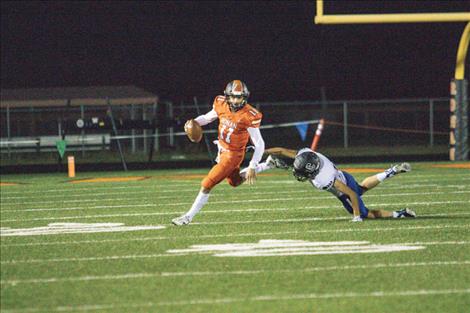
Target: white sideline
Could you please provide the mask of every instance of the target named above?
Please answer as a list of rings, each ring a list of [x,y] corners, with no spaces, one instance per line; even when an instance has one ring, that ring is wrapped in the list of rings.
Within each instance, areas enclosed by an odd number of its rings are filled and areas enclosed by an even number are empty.
[[[63,203],[81,203],[92,202],[115,201],[130,201],[149,200],[174,199],[175,195],[161,196],[158,194],[162,191],[155,192],[141,191],[137,191],[130,193],[126,198],[98,198],[101,196],[122,195],[122,192],[116,193],[105,193],[83,194],[73,195],[81,198],[80,199],[68,200],[25,201],[9,202],[2,202],[2,206],[14,206],[30,204],[54,204],[58,202]],[[432,186],[434,190],[457,189],[468,189],[469,187],[461,185],[447,185],[443,186],[431,185],[421,185],[417,187],[412,187],[406,186],[387,187],[384,191],[394,190],[411,189],[411,188],[415,190],[420,188]],[[315,190],[309,189],[298,190],[298,189],[283,191],[251,192],[246,195],[248,197],[258,195],[281,194],[313,193],[311,192]],[[194,197],[195,189],[179,190],[166,190],[165,193],[177,193],[181,198],[181,194],[187,191],[192,192],[186,197]],[[215,193],[210,198],[227,198],[227,195],[220,193]],[[61,194],[53,197],[45,197],[48,198],[70,198],[70,195],[65,195]],[[143,193],[148,194],[149,197],[142,199],[142,196],[134,197],[132,196]],[[2,212],[13,211],[8,209],[6,210],[2,210]],[[94,199],[89,199],[86,197],[92,197],[98,197]],[[26,199],[30,199],[30,197],[21,197]],[[387,194],[386,191],[381,194]],[[2,199],[8,199],[6,197]]]
[[[59,262],[70,262],[99,261],[107,261],[127,259],[143,259],[165,257],[177,257],[182,255],[174,254],[165,254],[160,253],[158,254],[132,255],[118,255],[98,257],[65,258],[38,259],[17,259],[1,261],[0,264],[3,265],[30,264],[38,263]],[[433,227],[433,229],[448,228],[468,228],[468,225],[462,225],[462,227]],[[429,229],[429,227],[423,227],[415,228],[413,229]],[[311,231],[308,233],[321,232],[326,232],[324,231]],[[378,231],[382,231],[384,229],[374,229]],[[436,245],[436,242],[431,242],[432,245]],[[331,230],[328,232],[337,232],[332,230]],[[425,245],[425,243],[421,243],[421,245]],[[302,233],[306,233],[304,230]],[[411,242],[406,244],[412,244]],[[454,244],[452,243],[446,243],[449,244]],[[461,244],[460,242],[457,244]]]
[[[18,284],[44,284],[62,282],[75,282],[86,281],[109,280],[133,279],[163,277],[188,276],[210,276],[233,275],[252,275],[276,273],[305,273],[329,271],[364,269],[394,268],[409,267],[444,266],[457,265],[455,266],[470,265],[470,260],[464,260],[462,261],[440,261],[420,262],[398,263],[383,263],[367,265],[354,265],[336,266],[314,267],[299,269],[254,270],[228,271],[189,272],[154,272],[128,273],[113,275],[80,276],[74,277],[56,277],[32,279],[1,280],[0,284],[15,286]]]
[[[163,212],[141,213],[130,213],[108,214],[82,215],[59,217],[30,218],[28,219],[12,219],[0,220],[1,223],[12,222],[39,221],[51,221],[66,220],[83,219],[98,218],[121,217],[155,216],[162,216],[182,214],[185,212]],[[252,212],[281,211],[310,210],[323,209],[328,210],[339,209],[342,207],[338,206],[315,206],[299,208],[282,208],[256,209],[236,209],[214,210],[206,210],[201,213],[216,214],[228,214],[236,212]],[[415,205],[421,205],[426,206],[447,204],[470,203],[470,200],[466,201],[452,201],[430,202],[405,202],[401,203],[397,202],[393,203],[384,203],[367,205],[371,208],[379,208],[392,206],[394,207],[402,205],[404,206]],[[116,206],[100,206],[100,208],[116,208]],[[453,213],[448,213],[451,215],[456,215]],[[345,219],[348,217],[344,217],[340,219]],[[73,210],[77,210],[77,208],[73,208]],[[461,214],[466,214],[466,211]],[[149,204],[144,206],[150,206]],[[191,224],[197,224],[196,222]]]
[[[92,311],[107,310],[123,308],[148,308],[162,306],[175,306],[209,304],[210,305],[233,303],[251,301],[249,302],[268,301],[285,301],[306,300],[325,299],[373,297],[400,297],[441,295],[460,294],[470,294],[470,288],[468,289],[442,289],[438,290],[432,289],[408,290],[402,291],[375,291],[367,292],[325,293],[294,294],[278,295],[266,295],[241,298],[217,298],[192,300],[170,301],[153,302],[131,303],[93,304],[74,306],[64,306],[40,308],[10,309],[5,309],[1,311],[5,313],[30,312],[59,312],[82,311]]]
[[[469,228],[470,224],[465,224],[461,225],[444,225],[422,226],[400,227],[372,228],[348,228],[324,230],[312,230],[292,231],[270,232],[248,233],[235,233],[211,235],[198,235],[198,238],[222,238],[263,236],[284,235],[315,233],[330,233],[353,232],[363,232],[386,231],[408,230],[412,231],[457,228]],[[28,243],[10,244],[2,244],[1,248],[10,247],[18,247],[61,245],[84,244],[97,244],[114,242],[145,241],[166,240],[170,240],[194,238],[194,236],[181,236],[175,237],[153,236],[151,237],[144,237],[120,239],[90,240],[73,241],[41,242]],[[445,245],[449,244],[450,245],[469,244],[470,242],[466,241],[448,241],[444,242],[436,242],[416,243],[418,244],[435,245],[440,244]]]

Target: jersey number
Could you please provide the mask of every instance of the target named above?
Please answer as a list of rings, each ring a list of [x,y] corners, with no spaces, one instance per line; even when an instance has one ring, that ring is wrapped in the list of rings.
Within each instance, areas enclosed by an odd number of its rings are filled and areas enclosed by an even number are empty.
[[[224,125],[223,125],[220,131],[220,138],[226,142],[226,143],[230,143],[231,142],[230,138],[233,132],[234,132],[234,128],[228,128]],[[224,133],[226,129],[228,129],[227,133],[224,139]]]

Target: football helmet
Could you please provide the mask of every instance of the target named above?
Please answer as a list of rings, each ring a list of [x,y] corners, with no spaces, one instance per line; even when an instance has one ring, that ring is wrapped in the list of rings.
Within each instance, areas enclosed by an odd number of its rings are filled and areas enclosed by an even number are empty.
[[[230,107],[233,111],[237,111],[241,109],[247,102],[248,96],[249,98],[250,93],[245,83],[239,80],[234,80],[229,82],[226,87],[224,91],[225,97],[226,95],[226,100]]]
[[[310,179],[314,179],[319,172],[320,168],[320,160],[316,153],[310,151],[306,151],[296,156],[293,165],[293,175],[297,180],[302,182]]]

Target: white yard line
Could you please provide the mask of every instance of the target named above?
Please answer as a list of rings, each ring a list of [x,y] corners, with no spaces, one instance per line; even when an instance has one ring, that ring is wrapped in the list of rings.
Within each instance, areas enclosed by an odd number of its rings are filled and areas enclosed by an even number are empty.
[[[27,188],[27,190],[17,191],[9,190],[4,188],[0,188],[1,192],[4,197],[15,194],[21,194],[23,197],[34,194],[39,194],[63,192],[80,192],[88,190],[93,191],[102,190],[104,191],[118,189],[143,189],[147,188],[158,189],[164,189],[172,187],[187,187],[193,185],[197,188],[200,184],[200,179],[192,181],[188,180],[183,183],[171,183],[171,181],[157,180],[151,180],[152,184],[148,184],[149,180],[145,180],[145,185],[140,182],[135,182],[139,185],[131,186],[116,186],[114,182],[107,186],[101,186],[105,183],[97,183],[91,187],[77,187],[77,185],[71,185],[67,188],[60,188],[44,190],[44,186],[36,189],[34,184],[29,185],[19,185],[17,186]],[[428,183],[428,182],[439,183],[449,181],[463,181],[470,180],[470,171],[461,171],[453,174],[443,175],[419,175],[415,174],[404,176],[400,176],[400,183],[396,182],[389,182],[388,185],[403,185],[406,181],[406,184],[416,181],[417,184]],[[259,186],[271,184],[282,184],[295,185],[299,183],[289,176],[291,174],[286,174],[287,179],[263,180],[263,176],[260,177]],[[231,189],[228,186],[221,186],[221,188]],[[435,177],[440,179],[427,179],[431,177]],[[449,179],[444,178],[449,177]]]
[[[143,259],[165,257],[177,257],[181,255],[174,254],[176,255],[166,254],[150,254],[146,255],[121,255],[98,257],[93,257],[71,258],[64,258],[42,259],[36,259],[14,260],[2,261],[1,264],[4,265],[27,264],[41,263],[56,262],[71,262],[78,261],[76,262],[93,261],[108,261],[130,259]]]
[[[164,277],[181,277],[200,276],[249,275],[270,274],[274,273],[278,274],[303,273],[307,273],[329,271],[339,271],[361,269],[397,268],[410,267],[446,266],[463,266],[470,265],[470,260],[464,260],[462,261],[440,261],[422,262],[400,263],[388,263],[364,265],[331,266],[323,267],[314,267],[299,269],[251,270],[229,271],[187,272],[189,271],[177,272],[156,272],[126,273],[114,275],[81,276],[71,277],[57,277],[30,279],[1,280],[0,284],[5,285],[10,285],[15,286],[19,284],[44,284],[66,282],[80,282],[85,281],[134,279]]]
[[[312,233],[331,233],[354,232],[369,232],[392,231],[411,230],[409,231],[424,230],[429,230],[455,228],[470,228],[470,224],[465,224],[463,225],[446,225],[424,226],[398,227],[374,228],[363,228],[359,229],[355,228],[350,228],[323,230],[282,231],[278,232],[238,233],[234,233],[211,235],[198,235],[199,239],[220,238],[249,237],[261,236],[292,235]],[[163,240],[185,240],[190,238],[194,238],[194,236],[173,236],[169,237],[161,236],[153,236],[149,237],[144,237],[120,239],[88,240],[78,240],[49,242],[51,241],[28,243],[6,244],[1,245],[2,248],[13,247],[50,246],[54,245],[97,244],[109,243],[130,242],[150,241]],[[434,244],[439,245],[465,245],[470,243],[467,241],[448,241],[444,242],[429,242],[423,243],[419,242],[415,244],[423,244],[430,245]]]
[[[278,219],[271,220],[253,221],[233,221],[223,222],[225,221],[219,222],[192,222],[191,225],[224,225],[247,224],[255,224],[274,223],[278,223],[301,222],[315,221],[340,220],[347,220],[352,219],[349,217],[314,217],[310,218],[306,218]],[[459,216],[466,216],[470,215],[470,212],[459,212],[457,213],[447,213],[427,214],[423,214],[419,217],[436,217]]]
[[[374,232],[411,230],[409,231],[424,230],[470,228],[470,224],[465,224],[461,225],[444,225],[422,226],[411,226],[376,228],[350,228],[319,230],[286,231],[274,232],[234,233],[211,235],[198,235],[198,238],[204,239],[215,238],[252,237],[259,236],[288,235],[292,235],[312,233],[331,233],[354,232]],[[165,240],[184,240],[195,237],[192,235],[190,236],[172,236],[168,237],[162,236],[140,237],[136,238],[116,239],[94,240],[63,241],[51,242],[50,241],[44,242],[9,244],[2,244],[1,248],[12,247],[23,247],[40,246],[63,245],[86,244],[118,243],[119,242],[131,242]],[[457,245],[470,243],[467,241],[450,241],[448,242],[437,242],[436,244],[455,244]],[[427,244],[432,244],[428,242]]]
[[[13,212],[44,211],[64,211],[77,210],[96,209],[111,208],[142,207],[158,207],[181,206],[189,206],[193,204],[192,200],[187,202],[165,203],[130,204],[104,205],[99,205],[84,207],[60,208],[62,207],[52,208],[40,208],[18,209],[6,209],[1,211],[2,213]],[[314,194],[304,197],[295,197],[265,198],[234,200],[209,201],[207,206],[223,204],[244,203],[242,204],[261,202],[286,201],[312,200],[313,201],[321,199],[334,199],[334,197],[328,194],[321,196],[316,196]],[[364,199],[380,197],[382,198],[400,196],[432,195],[449,194],[470,194],[470,190],[466,190],[464,191],[434,192],[425,193],[421,192],[405,193],[401,193],[365,194]]]
[[[46,217],[32,218],[10,219],[0,220],[1,223],[12,222],[39,221],[49,221],[83,219],[98,218],[121,217],[157,216],[170,216],[185,213],[183,212],[173,212],[160,212],[138,213],[97,214],[89,215],[81,215],[61,217]],[[341,209],[340,204],[335,206],[311,206],[288,208],[289,207],[277,208],[259,208],[208,210],[203,210],[202,213],[211,214],[226,214],[252,212],[267,212],[305,210],[328,210]],[[431,206],[433,205],[470,203],[470,200],[460,200],[456,201],[443,201],[421,202],[403,202],[381,203],[375,203],[366,205],[371,208],[378,208],[404,206]],[[151,207],[155,204],[145,204],[143,205],[128,205],[124,206],[118,205],[89,207],[89,209],[94,208],[103,209],[125,207]],[[36,209],[33,211],[59,211],[82,210],[85,208],[66,208],[62,209]]]
[[[19,259],[5,260],[0,262],[1,265],[33,264],[55,262],[73,262],[96,261],[109,261],[127,259],[143,259],[165,257],[170,257],[181,256],[177,254],[172,255],[168,254],[148,254],[144,255],[118,255],[98,257],[65,258],[37,259]],[[467,228],[470,226],[468,225],[430,226],[420,226],[401,228],[388,228],[354,229],[348,228],[350,229],[317,230],[297,232],[290,232],[256,233],[249,234],[248,236],[261,235],[299,234],[312,233],[327,233],[350,232],[364,232],[377,231],[379,232],[393,230],[393,231],[400,230],[429,230],[455,228]],[[230,237],[241,236],[241,234],[236,235],[229,235],[221,236],[223,235],[197,236],[203,238]],[[448,241],[442,244],[449,245],[457,245],[466,244],[467,242],[462,243],[462,241],[450,242]],[[431,245],[436,245],[436,242],[431,242]],[[174,238],[169,237],[165,238],[174,240]],[[421,245],[425,245],[425,243],[421,243]]]
[[[67,200],[63,200],[65,198],[68,199],[71,195],[65,194],[43,197],[40,198],[61,198],[62,200],[28,201],[6,202],[2,200],[2,207],[35,204],[55,204],[59,202],[62,203],[83,203],[92,202],[115,201],[130,201],[149,200],[174,199],[175,195],[160,196],[161,191],[155,191],[151,192],[147,191],[132,191],[127,197],[121,198],[116,197],[108,198],[101,197],[103,196],[122,195],[122,192],[116,193],[111,192],[107,193],[76,194],[72,196],[80,197],[80,199]],[[447,185],[441,186],[433,185],[421,185],[416,187],[402,186],[396,186],[388,187],[381,192],[381,194],[387,194],[387,191],[391,190],[414,189],[427,188],[431,186],[433,191],[437,190],[456,189],[468,189],[470,186],[460,185]],[[309,188],[309,189],[298,190],[298,189],[283,191],[270,191],[250,192],[246,194],[246,197],[259,195],[280,194],[310,193],[317,191]],[[179,198],[183,194],[188,191],[187,197],[193,197],[196,193],[196,189],[188,189],[186,190],[166,190],[165,193],[177,193]],[[227,195],[222,193],[214,193],[211,198],[227,197]],[[6,208],[3,212],[13,211]],[[25,199],[31,199],[31,197],[21,197]],[[143,196],[140,194],[148,195],[148,197]],[[3,200],[8,199],[6,196]]]
[[[19,200],[24,199],[31,199],[31,197],[39,193],[41,199],[48,198],[63,198],[65,193],[68,197],[82,197],[108,195],[122,195],[122,191],[116,192],[109,191],[109,190],[136,189],[140,190],[132,191],[128,194],[149,194],[154,195],[162,193],[179,193],[184,192],[193,193],[197,193],[199,184],[188,189],[189,184],[184,184],[176,186],[172,185],[158,186],[153,185],[149,186],[124,186],[113,188],[109,188],[108,192],[103,192],[100,187],[94,188],[64,189],[62,190],[43,190],[43,192],[35,192],[30,194],[29,192],[19,192],[22,196],[8,196],[10,192],[2,191],[2,200],[8,200],[15,199]],[[411,184],[395,183],[387,182],[387,189],[408,189],[426,187],[446,187],[449,185],[435,184],[421,184],[423,183]],[[254,186],[240,186],[244,189],[253,188],[257,190],[262,190],[266,189],[271,190],[273,186],[266,186],[266,182],[260,183]],[[288,189],[298,190],[298,182],[292,181],[296,184],[288,184],[284,187]],[[216,189],[221,191],[233,190],[232,187],[221,185]],[[462,185],[451,185],[457,187],[462,187]],[[84,193],[83,190],[91,192],[89,193]],[[11,203],[24,203],[19,201]],[[56,194],[48,195],[52,192]],[[150,188],[147,190],[142,190],[142,189]]]
[[[267,295],[238,298],[217,298],[192,300],[170,301],[153,302],[131,303],[93,304],[74,306],[62,306],[54,307],[14,309],[3,309],[2,312],[7,313],[32,312],[62,312],[93,311],[112,310],[126,308],[130,309],[135,308],[148,308],[166,306],[207,305],[213,305],[234,303],[243,302],[257,302],[310,300],[333,299],[356,298],[372,298],[395,297],[407,297],[428,296],[470,294],[470,288],[466,289],[428,289],[395,291],[383,291],[385,290],[366,292],[349,292],[296,294],[274,295]]]

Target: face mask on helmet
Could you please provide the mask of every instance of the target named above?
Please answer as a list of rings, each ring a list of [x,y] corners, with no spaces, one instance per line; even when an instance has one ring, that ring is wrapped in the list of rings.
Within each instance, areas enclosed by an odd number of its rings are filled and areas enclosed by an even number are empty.
[[[301,182],[304,182],[309,179],[309,178],[306,173],[299,171],[294,168],[293,170],[293,174],[296,179]]]
[[[305,152],[295,157],[293,167],[293,174],[295,178],[299,181],[303,182],[310,179],[314,179],[318,173],[320,168],[320,159],[315,153],[311,152]]]
[[[237,111],[241,109],[247,102],[250,93],[245,83],[239,80],[235,80],[228,83],[224,91],[225,97],[226,95],[226,100],[232,110]]]

